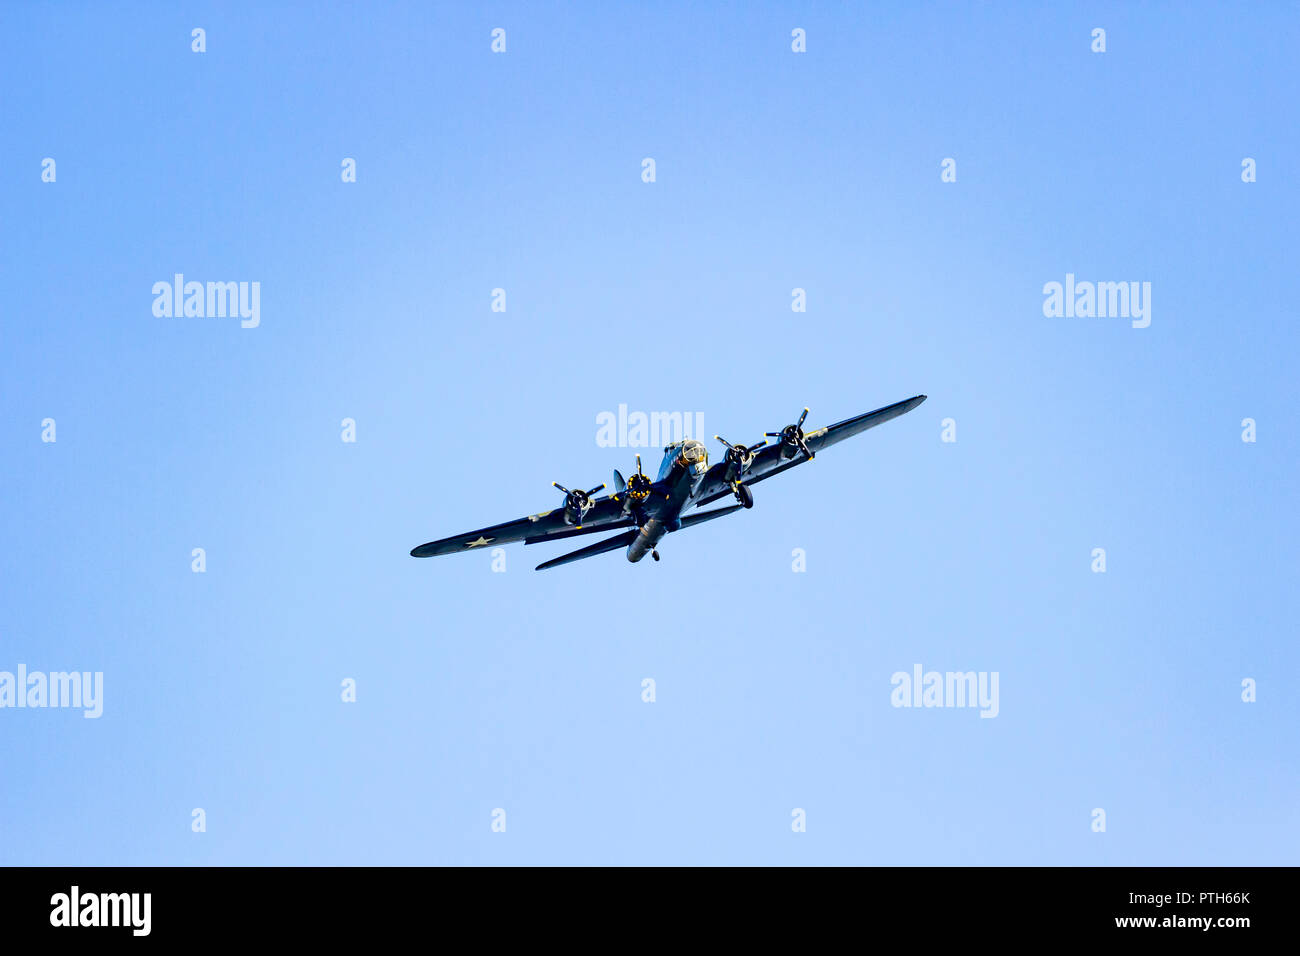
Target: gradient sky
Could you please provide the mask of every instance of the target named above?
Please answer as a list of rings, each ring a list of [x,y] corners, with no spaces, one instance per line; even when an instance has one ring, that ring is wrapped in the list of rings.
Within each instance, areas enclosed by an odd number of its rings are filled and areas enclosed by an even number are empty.
[[[0,862],[12,864],[1295,864],[1300,846],[1297,613],[1297,188],[1300,13],[1294,4],[492,4],[66,4],[0,8],[3,331],[0,340],[0,669],[103,671],[105,714],[0,709]],[[700,412],[708,433],[750,443],[811,407],[810,423],[825,424],[923,392],[924,406],[755,488],[755,509],[664,540],[663,561],[629,565],[619,553],[536,574],[564,545],[509,546],[502,574],[487,553],[414,561],[413,545],[559,505],[550,481],[590,487],[632,467],[635,449],[597,446],[595,416],[617,409]],[[151,287],[174,275],[261,282],[261,323],[153,316]],[[891,674],[913,668],[999,672],[1000,713],[891,707]],[[1042,287],[1065,278],[1152,282],[1152,322],[1044,317]],[[358,182],[340,182],[342,158],[356,158]],[[507,53],[489,51],[492,28],[507,30]],[[191,53],[191,28],[205,28],[207,53]],[[807,289],[807,313],[791,312],[792,288]],[[957,183],[939,181],[944,157],[957,160]],[[1242,158],[1257,160],[1258,182],[1241,182]],[[1106,28],[1107,52],[1090,51],[1092,28]],[[340,702],[342,679],[357,681],[357,703]],[[807,30],[807,53],[790,51],[793,28]]]

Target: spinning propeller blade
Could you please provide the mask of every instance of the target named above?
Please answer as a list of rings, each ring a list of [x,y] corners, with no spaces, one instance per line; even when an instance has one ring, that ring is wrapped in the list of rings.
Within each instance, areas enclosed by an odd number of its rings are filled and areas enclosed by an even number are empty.
[[[790,448],[802,450],[809,459],[815,458],[814,454],[807,444],[802,426],[809,413],[809,408],[805,407],[797,422],[787,426],[777,433],[767,432],[765,436],[779,438],[783,444]]]

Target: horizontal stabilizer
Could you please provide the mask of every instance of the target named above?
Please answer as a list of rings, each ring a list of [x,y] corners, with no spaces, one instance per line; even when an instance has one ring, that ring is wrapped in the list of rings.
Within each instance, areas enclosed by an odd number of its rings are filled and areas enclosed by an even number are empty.
[[[544,562],[535,568],[540,571],[625,547],[635,539],[639,531],[632,530],[554,559]]]
[[[741,509],[742,505],[737,504],[730,506],[697,513],[686,516],[681,519],[681,526],[683,529],[709,520],[729,514]]]

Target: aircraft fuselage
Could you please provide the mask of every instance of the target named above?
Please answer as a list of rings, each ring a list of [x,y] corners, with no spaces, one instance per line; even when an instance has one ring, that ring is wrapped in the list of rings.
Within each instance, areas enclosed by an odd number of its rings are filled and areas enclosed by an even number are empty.
[[[682,512],[691,505],[695,493],[708,470],[707,451],[701,442],[690,439],[667,447],[657,480],[652,484],[649,499],[633,511],[640,531],[626,550],[628,560],[635,563],[654,550],[660,540],[667,534],[678,529]]]

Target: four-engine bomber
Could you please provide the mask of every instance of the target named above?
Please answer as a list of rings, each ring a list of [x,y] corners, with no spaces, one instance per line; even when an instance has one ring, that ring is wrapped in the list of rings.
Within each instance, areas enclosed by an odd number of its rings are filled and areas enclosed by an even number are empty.
[[[432,557],[523,540],[526,545],[623,528],[620,534],[537,565],[539,571],[625,547],[628,561],[638,562],[648,553],[658,561],[657,546],[666,534],[754,506],[752,485],[812,459],[829,446],[915,409],[927,396],[919,395],[826,427],[804,431],[807,407],[796,421],[752,446],[734,445],[715,435],[727,450],[722,461],[710,467],[706,447],[698,440],[688,439],[668,445],[655,480],[644,474],[639,454],[636,472],[626,479],[615,470],[613,494],[597,498],[604,484],[585,492],[552,483],[565,494],[563,507],[424,544],[410,551],[413,557]],[[703,511],[697,510],[730,495],[737,503]]]

